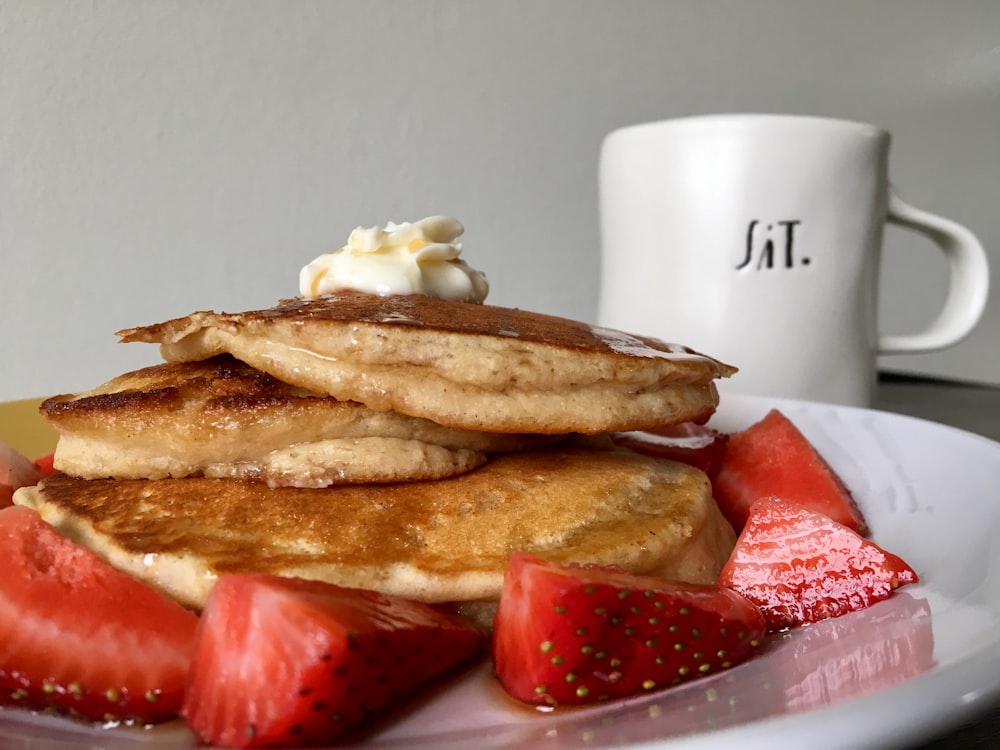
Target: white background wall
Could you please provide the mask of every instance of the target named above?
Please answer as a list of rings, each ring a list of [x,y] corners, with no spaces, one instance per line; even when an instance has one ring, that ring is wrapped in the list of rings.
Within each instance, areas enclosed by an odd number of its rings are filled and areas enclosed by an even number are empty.
[[[995,291],[1000,288],[1000,3],[993,0],[745,0],[394,1],[197,0],[0,0],[0,400],[80,390],[158,358],[153,346],[116,344],[114,330],[211,308],[233,311],[266,305],[296,292],[298,268],[318,254],[341,245],[351,228],[445,212],[466,223],[465,257],[492,280],[491,302],[594,320],[598,277],[596,165],[601,138],[614,127],[651,119],[723,111],[774,111],[828,115],[876,122],[894,131],[892,177],[905,199],[970,226],[991,253]],[[945,292],[944,262],[926,240],[889,229],[883,277],[885,329],[902,333],[931,320]],[[892,359],[893,368],[1000,384],[1000,292],[993,295],[987,319],[967,342],[946,353]]]

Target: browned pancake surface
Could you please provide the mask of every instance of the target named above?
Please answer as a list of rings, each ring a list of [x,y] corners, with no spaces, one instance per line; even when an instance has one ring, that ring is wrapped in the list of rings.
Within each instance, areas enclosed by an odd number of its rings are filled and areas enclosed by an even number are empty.
[[[284,488],[270,489],[256,483],[203,479],[144,481],[79,480],[57,474],[43,481],[39,488],[20,492],[14,501],[37,508],[57,529],[100,553],[115,565],[197,607],[217,576],[233,570],[295,575],[385,591],[427,601],[471,601],[496,599],[511,550],[533,551],[553,560],[617,564],[630,571],[693,581],[714,581],[735,539],[711,497],[706,475],[687,466],[623,451],[602,451],[567,446],[501,456],[464,476],[424,483],[344,486],[318,490]]]
[[[215,316],[219,326],[239,326],[280,322],[308,325],[331,323],[413,327],[436,333],[497,337],[565,349],[587,354],[670,359],[679,363],[697,379],[720,377],[731,372],[732,368],[685,346],[589,325],[579,321],[520,309],[435,299],[422,295],[396,295],[382,296],[350,291],[345,291],[315,299],[297,298],[283,301],[275,307],[242,313],[201,313]],[[122,341],[160,342],[171,339],[191,322],[188,316],[157,324],[119,331]]]
[[[713,380],[731,375],[735,369],[683,346],[523,310],[431,299],[421,296],[379,296],[348,291],[314,300],[290,299],[273,308],[236,314],[203,312],[155,325],[121,331],[122,341],[160,342],[164,358],[173,361],[196,360],[227,352],[284,381],[338,398],[360,401],[373,408],[423,417],[447,426],[492,432],[585,433],[643,428],[671,422],[703,418],[713,411],[718,399]]]
[[[445,428],[427,420],[367,408],[359,403],[322,396],[283,382],[226,354],[199,361],[161,364],[126,373],[84,394],[53,397],[41,403],[40,415],[60,433],[55,464],[61,471],[84,478],[159,478],[198,475],[257,478],[277,484],[297,486],[325,486],[330,483],[440,478],[476,467],[483,461],[482,453],[533,448],[550,441],[540,436],[502,435]]]

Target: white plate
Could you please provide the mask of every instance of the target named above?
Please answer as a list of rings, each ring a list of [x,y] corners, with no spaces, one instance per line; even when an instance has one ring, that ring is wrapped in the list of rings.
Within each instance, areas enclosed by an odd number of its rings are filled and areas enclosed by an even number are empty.
[[[907,559],[922,579],[868,610],[770,638],[762,655],[732,670],[664,692],[599,707],[544,714],[512,705],[497,689],[485,666],[425,697],[367,738],[366,747],[411,749],[613,747],[695,750],[729,743],[742,749],[783,747],[836,748],[893,748],[915,743],[960,722],[1000,692],[1000,443],[926,421],[877,412],[811,403],[728,396],[712,424],[733,431],[761,418],[773,405],[783,410],[818,447],[854,492],[870,524],[875,542]],[[150,731],[81,729],[69,722],[0,710],[0,746],[6,748],[176,749],[194,747],[188,734],[178,725]]]

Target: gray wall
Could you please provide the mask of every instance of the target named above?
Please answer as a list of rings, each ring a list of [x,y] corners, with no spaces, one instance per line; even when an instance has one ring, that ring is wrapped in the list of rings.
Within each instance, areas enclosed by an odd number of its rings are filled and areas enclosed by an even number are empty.
[[[118,2],[0,0],[0,349],[0,400],[79,390],[159,358],[152,346],[115,344],[114,330],[210,308],[232,310],[263,306],[296,293],[298,268],[316,255],[340,246],[352,228],[444,212],[466,223],[465,257],[491,278],[490,301],[592,320],[596,313],[598,263],[596,164],[601,137],[617,126],[651,119],[723,111],[774,111],[828,115],[876,122],[894,131],[892,178],[906,200],[967,224],[990,251],[995,283],[1000,267],[1000,3],[991,0],[935,2],[895,0],[622,1],[470,2],[460,0],[307,2],[291,0]],[[901,333],[931,320],[945,290],[944,262],[925,240],[890,229],[883,273],[885,329]],[[947,353],[891,359],[892,368],[1000,384],[1000,292],[973,337]]]

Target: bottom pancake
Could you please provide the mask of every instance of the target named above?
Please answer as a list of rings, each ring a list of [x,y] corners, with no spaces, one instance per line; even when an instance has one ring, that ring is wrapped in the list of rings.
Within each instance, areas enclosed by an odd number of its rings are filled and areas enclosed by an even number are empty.
[[[429,603],[496,601],[511,550],[531,551],[553,561],[613,564],[631,572],[693,582],[714,582],[736,539],[717,507],[705,474],[686,465],[620,450],[559,446],[548,449],[499,456],[467,475],[428,482],[340,486],[321,489],[269,488],[261,483],[221,479],[83,480],[57,474],[15,494],[14,503],[35,508],[60,532],[90,548],[119,569],[148,582],[189,607],[200,608],[216,579],[227,572],[253,572],[302,577],[381,591]]]

